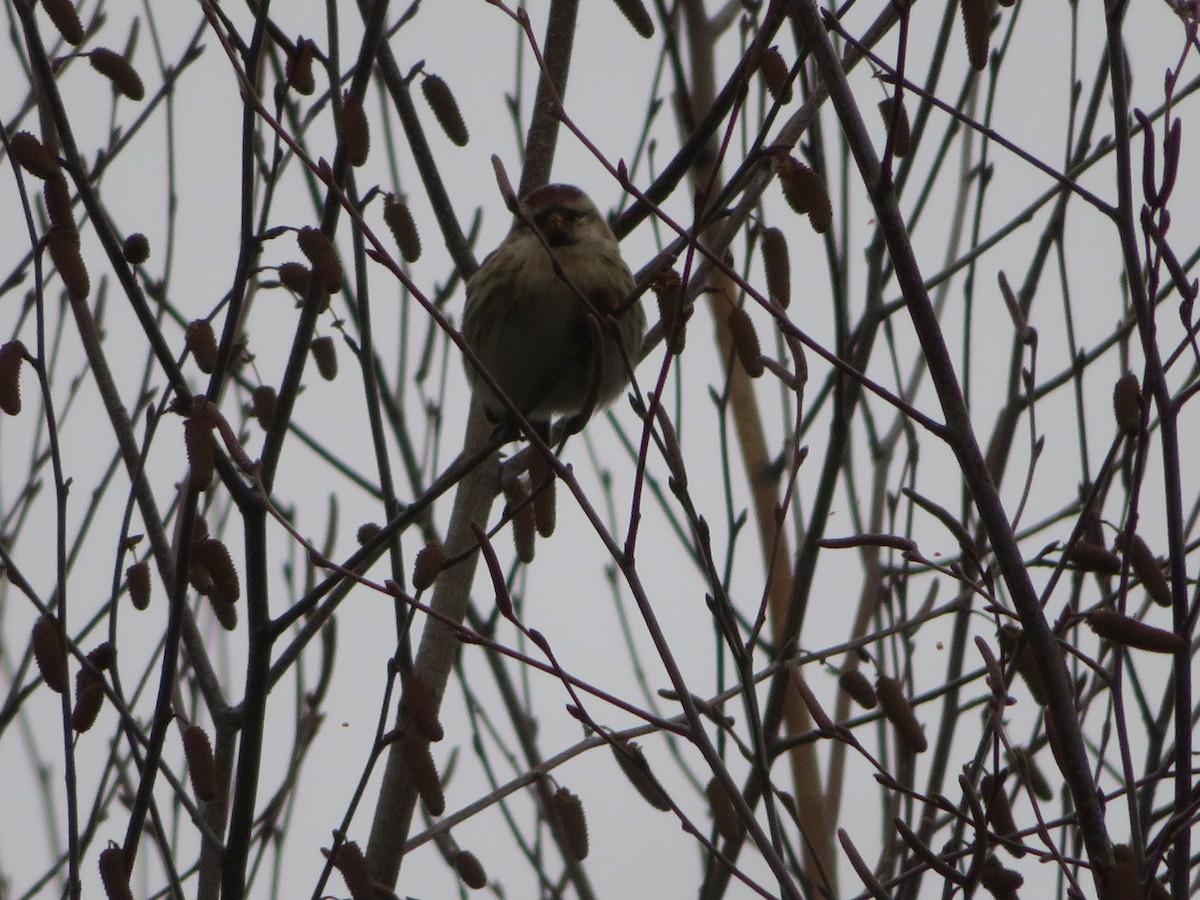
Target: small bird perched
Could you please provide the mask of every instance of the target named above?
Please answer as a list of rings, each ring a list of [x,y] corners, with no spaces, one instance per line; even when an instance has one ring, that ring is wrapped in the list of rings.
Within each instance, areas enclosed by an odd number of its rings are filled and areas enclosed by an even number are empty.
[[[554,413],[571,414],[581,413],[594,389],[596,408],[610,403],[625,388],[645,330],[645,317],[639,301],[622,310],[621,306],[636,286],[613,233],[585,192],[571,185],[553,184],[532,191],[520,201],[521,212],[503,242],[488,256],[467,284],[462,336],[502,391],[531,422],[546,423]],[[472,389],[493,421],[506,418],[506,408],[469,359],[465,367]],[[592,311],[602,319],[595,328],[587,320]],[[595,335],[601,336],[602,355],[597,356]]]

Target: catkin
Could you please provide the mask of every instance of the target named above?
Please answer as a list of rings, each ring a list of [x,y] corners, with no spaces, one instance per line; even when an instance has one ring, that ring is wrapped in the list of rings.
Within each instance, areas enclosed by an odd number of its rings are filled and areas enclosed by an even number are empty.
[[[792,157],[784,157],[776,162],[777,172],[785,198],[794,211],[802,215],[807,215],[814,230],[818,233],[825,233],[832,224],[832,206],[823,181],[810,167]]]
[[[1166,607],[1172,604],[1172,591],[1169,583],[1152,551],[1143,539],[1135,534],[1131,543],[1130,554],[1131,566],[1151,598],[1156,604]]]
[[[705,791],[711,813],[719,835],[724,839],[731,842],[739,839],[742,832],[742,826],[741,819],[725,788],[714,775],[707,784]]]
[[[432,689],[423,677],[414,672],[403,679],[402,686],[403,711],[406,724],[411,724],[418,734],[430,742],[438,742],[444,738],[444,729],[439,720],[437,700]]]
[[[664,268],[655,278],[649,287],[655,296],[663,328],[664,340],[669,351],[675,355],[681,354],[685,346],[687,317],[684,310],[684,300],[681,276],[672,269]]]
[[[751,378],[759,378],[766,369],[761,360],[761,350],[759,340],[752,321],[744,308],[739,307],[731,310],[727,317],[727,321],[736,355],[743,368]]]
[[[465,146],[469,140],[468,131],[456,101],[447,83],[437,75],[426,75],[421,82],[421,88],[426,100],[447,137],[458,146]]]
[[[839,687],[862,707],[869,710],[877,708],[878,700],[874,688],[864,673],[858,669],[846,669],[839,677]]]
[[[0,346],[0,410],[9,415],[15,416],[20,413],[22,406],[19,383],[22,364],[27,352],[22,342],[14,339]]]
[[[413,581],[414,588],[419,591],[425,590],[431,586],[439,575],[444,564],[444,554],[439,544],[431,542],[419,551],[414,562]]]
[[[780,228],[768,227],[761,231],[761,250],[770,300],[785,309],[791,304],[790,265],[789,253],[786,238]]]
[[[28,131],[21,131],[12,135],[8,141],[12,157],[22,168],[39,179],[47,180],[61,173],[58,159],[38,138]]]
[[[361,99],[346,92],[343,97],[340,118],[341,137],[347,160],[353,167],[361,167],[367,160],[370,148],[370,138],[369,123]]]
[[[991,25],[991,0],[962,0],[962,13],[966,43],[970,65],[977,71],[981,71],[987,66]]]
[[[145,610],[149,604],[152,586],[151,574],[147,562],[143,561],[134,564],[126,569],[126,582],[132,604],[139,611]]]
[[[1113,397],[1114,416],[1119,430],[1123,434],[1130,437],[1136,436],[1140,430],[1142,415],[1142,402],[1140,386],[1137,376],[1130,371],[1119,379],[1114,386]]]
[[[476,856],[469,851],[461,850],[455,855],[454,864],[460,878],[467,887],[477,891],[487,886],[487,876],[486,871]]]
[[[68,683],[68,666],[57,621],[53,616],[43,614],[34,625],[31,637],[31,642],[35,661],[47,686],[56,693],[62,694],[66,691]]]
[[[445,801],[439,776],[429,748],[429,742],[418,735],[409,734],[401,738],[402,753],[410,777],[427,812],[433,816],[441,816],[445,809]]]
[[[129,883],[129,874],[124,852],[120,846],[110,842],[109,846],[99,854],[99,868],[102,884],[108,900],[133,900],[133,895]]]
[[[142,80],[130,62],[121,54],[105,47],[97,47],[88,54],[91,65],[99,73],[110,80],[118,92],[129,99],[139,101],[144,98],[145,92]]]
[[[274,422],[278,399],[275,389],[271,386],[263,385],[254,389],[252,396],[252,405],[257,419],[264,430],[269,430]]]
[[[341,875],[353,900],[375,900],[379,896],[375,887],[375,883],[370,874],[370,868],[357,842],[349,841],[340,845],[332,855],[331,862]]]
[[[1087,613],[1085,618],[1090,628],[1099,636],[1115,643],[1150,652],[1170,654],[1186,650],[1188,645],[1184,639],[1174,632],[1148,625],[1138,620],[1109,609],[1096,609]]]
[[[420,236],[408,205],[389,192],[384,203],[383,212],[385,222],[389,228],[404,260],[409,263],[414,263],[419,259],[422,251]]]
[[[218,358],[218,345],[212,325],[205,319],[197,319],[188,324],[185,333],[185,346],[192,355],[199,369],[205,374],[212,374]]]
[[[74,46],[78,46],[84,38],[84,30],[74,5],[70,0],[42,0],[42,4],[47,14],[66,42]]]
[[[191,549],[193,565],[199,565],[206,570],[211,580],[210,597],[214,596],[231,604],[240,598],[240,585],[235,565],[225,544],[216,538],[207,538],[193,544]]]
[[[329,293],[337,293],[342,289],[343,279],[342,268],[335,249],[328,236],[315,227],[305,227],[297,230],[297,241],[301,250],[312,265],[313,274]]]
[[[213,482],[216,452],[212,436],[212,424],[202,416],[193,415],[184,421],[184,438],[185,450],[189,464],[189,485],[198,491],[206,491]]]
[[[529,469],[530,481],[533,498],[532,504],[537,531],[542,538],[550,538],[556,529],[556,474],[545,457],[540,454],[535,454],[531,457]]]
[[[194,793],[199,800],[206,803],[211,801],[217,796],[219,789],[216,766],[210,741],[205,731],[199,726],[192,724],[184,728],[182,735],[183,746]]]
[[[553,810],[563,835],[567,850],[571,857],[577,861],[582,861],[587,857],[589,850],[589,843],[586,817],[580,798],[565,787],[560,787],[552,797]]]
[[[280,283],[301,297],[305,297],[310,287],[312,274],[310,269],[302,263],[293,261],[281,264],[277,269]]]
[[[646,39],[653,37],[655,30],[654,23],[644,4],[639,0],[614,0],[617,7],[633,27],[638,35]]]
[[[653,807],[661,811],[671,811],[671,805],[665,792],[653,774],[645,758],[637,744],[631,741],[619,741],[609,745],[618,764],[627,778],[642,797]]]
[[[1078,570],[1114,575],[1119,573],[1121,568],[1121,560],[1119,556],[1102,546],[1080,538],[1069,550],[1065,556]]]
[[[528,487],[522,478],[512,478],[503,488],[508,512],[512,517],[512,531],[515,551],[519,560],[527,565],[535,559],[536,545],[536,526],[535,515]]]
[[[61,171],[57,171],[45,179],[43,194],[48,219],[51,225],[66,228],[73,231],[77,228],[72,214],[70,189],[66,179]]]
[[[911,127],[905,106],[902,101],[897,105],[895,96],[889,96],[879,103],[879,109],[887,130],[891,145],[892,155],[897,158],[902,158],[907,156],[911,148]]]
[[[310,348],[319,373],[324,380],[331,381],[337,379],[338,367],[335,342],[331,336],[322,336],[313,339],[310,344]]]
[[[299,93],[306,96],[314,93],[315,87],[313,68],[313,63],[315,52],[315,46],[311,40],[301,37],[297,42],[293,51],[286,62],[285,75],[287,83]]]
[[[75,687],[76,694],[71,720],[72,729],[81,734],[89,730],[94,724],[102,706],[105,695],[103,683],[99,676],[87,669],[82,669],[77,673]]]
[[[90,279],[81,255],[79,233],[73,228],[55,226],[50,229],[46,236],[46,246],[56,269],[62,279],[70,300],[77,302],[85,300],[90,292]]]
[[[792,93],[789,68],[782,55],[776,46],[771,46],[763,51],[759,63],[759,72],[773,100],[780,105],[787,104],[792,98]]]
[[[881,675],[876,678],[876,694],[885,717],[895,728],[898,736],[908,748],[917,753],[925,752],[928,747],[927,739],[900,682],[889,676]]]

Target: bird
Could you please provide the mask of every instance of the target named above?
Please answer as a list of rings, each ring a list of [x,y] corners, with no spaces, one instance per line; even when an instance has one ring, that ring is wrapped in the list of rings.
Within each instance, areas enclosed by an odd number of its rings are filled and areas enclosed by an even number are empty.
[[[491,421],[514,423],[508,409],[480,371],[480,365],[517,410],[533,424],[544,430],[553,414],[574,415],[610,404],[628,384],[647,324],[640,300],[625,303],[636,285],[611,229],[585,192],[570,184],[550,184],[531,191],[519,200],[519,211],[506,237],[468,280],[462,334],[475,359],[466,358],[466,373],[473,392]]]

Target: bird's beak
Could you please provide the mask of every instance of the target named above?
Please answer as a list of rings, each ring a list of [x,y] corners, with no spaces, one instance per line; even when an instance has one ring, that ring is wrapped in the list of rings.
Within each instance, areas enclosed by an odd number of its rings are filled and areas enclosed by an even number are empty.
[[[545,218],[542,227],[542,231],[548,243],[552,246],[558,246],[569,243],[571,235],[571,223],[568,218],[560,213],[552,213]]]

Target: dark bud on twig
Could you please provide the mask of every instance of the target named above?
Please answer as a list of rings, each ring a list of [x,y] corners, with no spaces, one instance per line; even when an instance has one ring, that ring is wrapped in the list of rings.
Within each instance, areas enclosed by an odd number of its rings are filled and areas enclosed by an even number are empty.
[[[444,554],[440,545],[430,542],[417,555],[414,563],[413,582],[414,588],[419,591],[427,589],[434,583],[444,564]]]
[[[465,146],[469,140],[467,128],[455,99],[447,83],[437,75],[427,75],[422,79],[421,87],[426,100],[447,137],[458,146]]]

